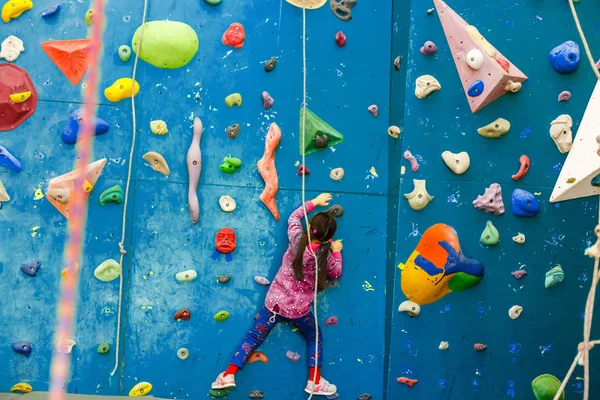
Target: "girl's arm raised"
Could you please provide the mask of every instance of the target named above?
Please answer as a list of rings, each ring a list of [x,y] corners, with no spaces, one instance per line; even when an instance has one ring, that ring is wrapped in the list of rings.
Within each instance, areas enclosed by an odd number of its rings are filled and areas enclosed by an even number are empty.
[[[304,206],[306,206],[306,212],[308,213],[312,212],[316,208],[312,201],[307,201],[306,203],[295,210],[290,216],[288,220],[288,239],[291,244],[299,235],[303,233],[303,228],[301,222],[304,217]]]

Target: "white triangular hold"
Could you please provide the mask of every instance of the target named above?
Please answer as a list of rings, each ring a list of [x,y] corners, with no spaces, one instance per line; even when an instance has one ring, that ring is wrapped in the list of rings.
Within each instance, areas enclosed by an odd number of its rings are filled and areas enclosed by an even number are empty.
[[[570,150],[556,183],[550,198],[551,203],[591,196],[600,194],[600,187],[592,186],[592,180],[600,174],[600,134],[600,92],[600,81],[597,82]]]
[[[10,197],[7,192],[1,180],[0,181],[0,203],[10,201]],[[1,208],[1,203],[0,206]]]

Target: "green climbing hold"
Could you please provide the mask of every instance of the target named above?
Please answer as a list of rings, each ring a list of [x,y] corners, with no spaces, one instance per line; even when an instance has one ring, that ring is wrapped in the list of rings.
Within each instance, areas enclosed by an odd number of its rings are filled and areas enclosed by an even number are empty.
[[[170,21],[152,21],[145,24],[144,31],[144,39],[140,45],[139,54],[139,58],[158,68],[169,69],[174,69],[182,67],[189,63],[194,57],[198,51],[199,43],[197,34],[192,27],[182,22]],[[137,52],[138,44],[140,40],[142,27],[140,26],[136,31],[132,40],[132,49]]]
[[[121,204],[123,201],[123,191],[119,184],[112,187],[104,191],[100,196],[100,205],[103,206],[107,203],[114,203]]]
[[[107,343],[103,343],[98,346],[97,351],[100,354],[107,354],[110,350],[110,345]]]
[[[484,245],[492,246],[497,245],[500,239],[498,230],[494,226],[491,221],[486,222],[486,227],[481,235],[480,240]]]
[[[93,20],[94,14],[94,10],[92,9],[88,9],[85,15],[85,23],[87,26],[91,26]]]
[[[105,282],[109,282],[119,277],[120,275],[120,263],[113,259],[108,259],[100,264],[94,271],[94,276],[99,280]]]
[[[223,1],[221,0],[205,0],[206,3],[213,5],[217,5],[221,3]]]
[[[225,389],[211,389],[209,393],[211,397],[216,398],[223,398],[227,397],[228,393],[229,392]]]
[[[126,45],[123,45],[118,48],[118,55],[121,61],[124,62],[128,62],[131,56],[131,52],[132,52],[130,47]]]
[[[456,272],[450,279],[448,283],[448,288],[453,292],[461,291],[469,289],[473,287],[478,284],[481,280],[483,276],[475,276],[471,275],[461,272]]]
[[[221,310],[214,315],[214,320],[218,322],[223,322],[230,318],[230,314],[229,312],[225,310]]]
[[[306,108],[306,121],[305,144],[304,150],[306,155],[308,155],[324,149],[328,147],[337,145],[343,142],[344,138],[342,134],[325,122],[310,110]],[[303,127],[303,108],[300,111],[300,132],[304,132]],[[300,136],[300,155],[303,151],[302,144],[302,139]],[[320,145],[324,140],[325,146]]]
[[[535,378],[532,382],[532,387],[534,395],[537,400],[553,400],[557,393],[561,383],[557,378],[552,375],[547,374],[543,374]],[[564,391],[559,398],[559,400],[564,400],[565,396]]]
[[[561,266],[559,265],[549,270],[545,275],[545,288],[550,288],[560,283],[564,280],[564,272]]]
[[[229,157],[225,158],[224,163],[219,167],[221,171],[227,174],[231,174],[235,172],[241,167],[242,163],[241,159],[237,158],[236,158]]]

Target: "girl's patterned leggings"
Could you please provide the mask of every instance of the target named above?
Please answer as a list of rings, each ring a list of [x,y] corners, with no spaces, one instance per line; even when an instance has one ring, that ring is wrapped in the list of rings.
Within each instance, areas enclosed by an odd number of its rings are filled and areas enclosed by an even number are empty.
[[[312,312],[303,317],[296,319],[288,319],[271,312],[264,306],[252,328],[246,336],[231,360],[231,364],[235,365],[241,369],[247,361],[249,357],[263,342],[278,322],[283,321],[287,321],[294,325],[305,338],[307,345],[307,350],[310,367],[318,366],[322,367],[322,334],[320,329],[318,338],[317,340],[315,319]],[[318,352],[315,358],[315,345],[318,340]]]

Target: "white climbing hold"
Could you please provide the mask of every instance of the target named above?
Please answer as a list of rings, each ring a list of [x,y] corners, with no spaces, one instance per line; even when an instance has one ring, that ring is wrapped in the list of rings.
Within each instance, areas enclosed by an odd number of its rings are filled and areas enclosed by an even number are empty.
[[[7,192],[1,180],[0,181],[0,203],[10,201],[10,197]],[[1,203],[0,205],[1,207]]]
[[[441,89],[441,85],[436,78],[431,75],[423,75],[416,79],[416,83],[415,94],[417,98],[422,99],[426,97],[431,93]]]
[[[334,168],[330,173],[330,178],[336,181],[343,179],[345,172],[343,168]]]
[[[470,158],[467,152],[455,153],[448,151],[444,151],[442,154],[442,158],[447,167],[453,172],[458,175],[460,175],[466,172],[470,165]]]
[[[65,188],[55,188],[57,189],[52,189],[48,190],[47,195],[48,196],[53,199],[61,203],[66,203],[69,199],[70,194],[70,190]]]
[[[15,36],[11,35],[4,40],[1,45],[0,55],[0,59],[3,58],[10,62],[15,61],[19,57],[21,52],[24,52],[24,45],[22,40]]]
[[[524,307],[516,305],[510,308],[508,313],[510,318],[514,320],[520,317]]]
[[[563,114],[556,118],[551,124],[550,131],[550,135],[557,147],[562,154],[567,153],[571,149],[573,142],[573,138],[571,129],[572,127],[572,119],[568,114]]]
[[[166,122],[161,120],[150,121],[150,128],[152,132],[153,133],[157,135],[166,135],[168,132],[168,128]]]
[[[404,312],[408,313],[411,317],[415,317],[419,315],[420,313],[420,308],[419,304],[416,303],[411,301],[405,301],[400,304],[400,305],[398,309],[399,312]]]
[[[388,134],[392,137],[396,139],[398,139],[400,135],[401,131],[400,127],[393,125],[388,128]]]
[[[177,355],[180,360],[185,360],[189,357],[189,353],[188,349],[184,348],[180,348],[177,352]]]
[[[522,83],[520,82],[513,82],[512,80],[508,80],[505,86],[505,91],[515,93],[521,90],[522,86]]]
[[[513,237],[512,238],[513,241],[519,244],[524,244],[526,240],[526,238],[524,234],[520,233],[517,233],[519,234]]]
[[[65,342],[61,343],[56,343],[56,351],[62,353],[69,354],[71,353],[73,348],[76,344],[76,342],[72,339],[67,339]]]
[[[410,193],[403,195],[407,199],[410,206],[413,210],[418,211],[423,209],[435,198],[429,195],[426,188],[426,181],[414,179],[413,182],[414,186],[414,190]]]
[[[219,201],[219,205],[222,211],[230,213],[234,211],[237,207],[236,201],[230,196],[229,195],[225,195],[220,197]]]
[[[194,270],[185,270],[187,271],[182,271],[177,273],[176,276],[176,280],[181,283],[186,282],[190,282],[197,278],[197,272]]]
[[[439,346],[439,350],[444,351],[448,350],[449,348],[449,342],[445,341],[441,341]]]
[[[482,68],[484,61],[482,52],[478,49],[471,49],[467,54],[466,60],[469,67],[474,70],[478,70]]]

